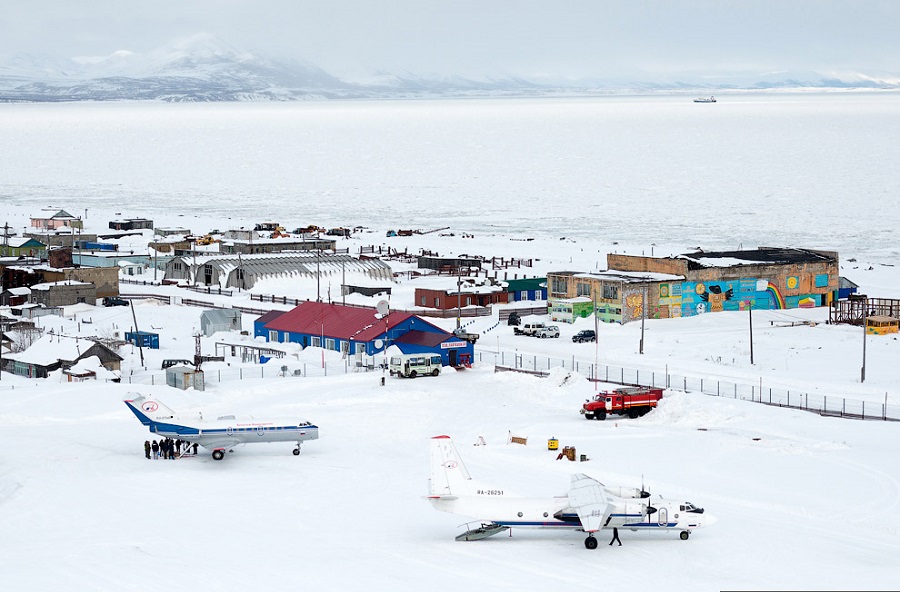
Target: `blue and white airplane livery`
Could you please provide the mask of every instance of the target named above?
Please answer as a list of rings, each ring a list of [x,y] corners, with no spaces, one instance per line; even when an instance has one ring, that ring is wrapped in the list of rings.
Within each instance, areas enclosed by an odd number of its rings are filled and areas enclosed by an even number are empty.
[[[457,450],[449,436],[444,435],[431,438],[431,476],[427,498],[436,509],[466,516],[482,521],[481,526],[457,536],[457,540],[478,540],[494,535],[515,526],[566,528],[580,530],[589,534],[584,542],[586,548],[595,549],[599,543],[593,534],[602,529],[655,530],[679,530],[681,540],[687,540],[692,530],[714,521],[703,514],[704,510],[688,502],[673,501],[651,496],[644,489],[607,486],[583,474],[573,474],[567,495],[543,498],[531,498],[518,496],[501,487],[480,485],[472,480]]]
[[[221,416],[214,420],[204,420],[201,413],[195,418],[183,418],[157,400],[141,396],[123,401],[128,407],[151,432],[160,436],[196,443],[212,451],[212,459],[223,460],[226,450],[235,445],[246,443],[296,441],[297,445],[293,451],[293,455],[299,455],[302,441],[318,439],[318,427],[310,422],[303,420],[288,422],[281,420],[251,419],[241,420],[232,415]]]

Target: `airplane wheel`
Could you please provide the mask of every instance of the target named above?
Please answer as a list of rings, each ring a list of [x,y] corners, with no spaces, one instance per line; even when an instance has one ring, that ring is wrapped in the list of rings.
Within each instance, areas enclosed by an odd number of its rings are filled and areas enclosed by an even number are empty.
[[[586,548],[592,550],[597,548],[598,544],[597,539],[593,536],[589,536],[585,539],[584,544]]]
[[[220,450],[214,450],[212,453],[212,458],[217,461],[223,460],[224,456],[224,451]]]
[[[300,448],[295,448],[292,452],[294,456],[299,456],[301,451],[300,452]]]
[[[690,533],[689,531],[682,531],[680,534],[680,539],[683,540],[688,540]]]

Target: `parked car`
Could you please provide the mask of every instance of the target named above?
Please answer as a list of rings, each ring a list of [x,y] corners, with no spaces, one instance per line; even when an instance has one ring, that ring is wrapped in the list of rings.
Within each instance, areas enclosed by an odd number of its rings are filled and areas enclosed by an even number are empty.
[[[572,337],[572,341],[577,343],[588,342],[592,342],[596,341],[596,334],[594,330],[581,330]]]
[[[102,302],[103,306],[109,307],[114,306],[127,306],[130,304],[127,300],[117,297],[104,297]]]
[[[509,314],[508,320],[508,326],[516,326],[520,325],[521,321],[519,314],[514,311]]]
[[[522,335],[535,336],[537,331],[545,327],[544,322],[535,322],[531,323],[526,323],[520,327],[515,325],[513,329],[515,335]]]
[[[550,325],[543,328],[537,330],[533,335],[540,338],[558,338],[560,334],[558,326],[554,325]]]

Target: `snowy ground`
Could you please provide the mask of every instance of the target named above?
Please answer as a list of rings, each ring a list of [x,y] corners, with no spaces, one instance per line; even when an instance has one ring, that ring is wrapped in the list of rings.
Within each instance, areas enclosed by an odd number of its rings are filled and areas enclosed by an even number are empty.
[[[145,461],[141,442],[150,436],[121,403],[129,387],[117,385],[19,385],[0,401],[3,440],[0,504],[6,534],[0,543],[0,566],[9,589],[144,590],[162,587],[211,588],[296,585],[351,590],[463,590],[477,583],[503,589],[594,589],[599,585],[677,590],[760,589],[880,589],[895,588],[900,470],[892,455],[900,441],[895,423],[842,420],[733,400],[669,392],[658,410],[638,420],[584,421],[576,410],[592,390],[587,382],[558,373],[542,379],[481,368],[415,380],[390,379],[380,388],[375,375],[233,382],[202,392],[179,392],[166,387],[142,387],[177,409],[308,418],[321,426],[321,440],[307,443],[300,458],[290,455],[291,443],[239,447],[222,463],[207,456],[173,461]],[[464,544],[453,540],[465,518],[435,512],[421,496],[426,492],[428,438],[443,433],[455,438],[472,475],[525,495],[565,494],[571,473],[584,472],[608,484],[644,485],[654,493],[695,502],[719,520],[683,542],[674,534],[622,532],[624,547],[585,550],[582,533],[515,530],[512,535]],[[545,444],[553,436],[591,459],[586,462],[557,461]],[[528,437],[528,446],[507,444],[508,433]],[[472,446],[483,435],[487,446]]]
[[[897,589],[900,542],[900,467],[893,458],[900,439],[897,423],[831,418],[739,400],[669,390],[659,409],[640,419],[588,423],[576,411],[594,391],[588,381],[557,369],[547,378],[492,371],[495,353],[625,366],[900,405],[900,341],[894,336],[867,339],[866,382],[860,382],[863,340],[859,328],[825,325],[825,310],[754,312],[754,364],[750,364],[748,315],[736,312],[646,322],[644,355],[638,353],[641,324],[601,325],[599,344],[572,344],[570,336],[593,322],[562,325],[560,339],[519,338],[495,318],[479,318],[466,328],[481,333],[476,368],[408,381],[345,371],[338,353],[325,357],[333,371],[324,376],[210,380],[204,393],[143,384],[165,358],[192,358],[201,308],[138,302],[134,306],[140,329],[160,332],[160,351],[124,349],[123,376],[140,384],[73,384],[0,375],[0,569],[5,590],[142,590],[176,587],[199,589],[285,586],[339,590],[596,589],[600,587],[679,590],[760,589]],[[3,107],[0,126],[21,150],[1,165],[3,219],[18,231],[50,204],[87,216],[89,233],[118,217],[150,215],[159,226],[196,225],[195,231],[253,225],[287,202],[294,223],[363,224],[368,230],[339,246],[389,245],[394,248],[534,259],[535,267],[508,272],[532,275],[563,269],[602,270],[609,251],[663,255],[697,247],[781,245],[838,249],[843,273],[873,297],[900,297],[893,201],[882,199],[884,187],[894,186],[897,119],[889,96],[821,102],[812,97],[787,108],[780,100],[722,104],[711,118],[673,101],[609,103],[570,103],[436,102],[266,108],[262,119],[231,118],[236,110],[214,105],[193,129],[192,109],[131,106]],[[466,518],[435,512],[425,500],[430,436],[452,435],[473,476],[525,495],[564,495],[572,472],[697,503],[719,521],[680,542],[676,534],[620,533],[625,546],[586,551],[582,533],[516,529],[513,534],[465,544],[453,540]],[[121,402],[132,392],[152,393],[177,410],[310,418],[322,433],[297,459],[290,443],[239,447],[223,463],[202,456],[174,461],[145,461],[142,442],[151,436]],[[73,335],[111,334],[134,325],[129,309],[78,307],[67,311],[68,319],[41,319],[42,326]],[[384,232],[408,218],[380,211],[388,204],[417,204],[433,198],[442,206],[409,212],[409,224],[425,228],[431,214],[453,225],[451,233],[387,239]],[[258,292],[314,299],[314,281],[264,282]],[[483,214],[471,208],[457,218],[446,197],[458,194],[475,203],[502,189]],[[585,462],[557,461],[545,444],[552,436],[590,458]],[[883,204],[878,219],[846,215],[848,195],[857,203]],[[568,191],[576,206],[543,217],[535,205],[552,201]],[[413,282],[395,285],[391,306],[411,307]],[[317,367],[321,351],[290,352],[292,364]],[[217,373],[261,369],[231,359],[207,367]],[[599,226],[587,213],[599,203],[614,217]],[[142,249],[150,235],[120,239],[120,249]],[[757,197],[777,214],[749,217]],[[535,134],[532,124],[550,111],[554,125]],[[247,130],[261,130],[250,148],[236,140]],[[308,138],[290,131],[312,121],[316,131]],[[528,438],[528,446],[507,444],[509,433]],[[305,174],[313,186],[291,201]],[[657,219],[657,225],[635,222],[634,212]],[[195,298],[225,304],[228,298],[194,294]],[[122,285],[127,294],[150,291],[149,287]],[[217,337],[203,340],[204,353],[212,353]],[[370,137],[387,137],[376,151],[367,142]],[[289,132],[282,132],[285,111],[293,115]],[[584,173],[584,159],[604,164]],[[451,329],[456,319],[433,321]],[[249,305],[245,292],[231,301]],[[482,132],[490,142],[472,146]]]

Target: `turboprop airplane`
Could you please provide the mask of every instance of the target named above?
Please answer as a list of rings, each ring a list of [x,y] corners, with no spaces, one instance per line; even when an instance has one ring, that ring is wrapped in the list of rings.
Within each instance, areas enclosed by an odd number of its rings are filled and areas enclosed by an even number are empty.
[[[571,485],[567,495],[549,498],[531,498],[515,496],[503,488],[482,486],[472,480],[450,437],[443,435],[431,438],[431,476],[427,498],[436,509],[466,516],[482,521],[481,526],[458,536],[456,540],[477,540],[497,534],[514,526],[572,528],[589,533],[584,542],[586,548],[594,549],[599,545],[593,533],[605,528],[614,528],[637,530],[680,530],[680,539],[687,540],[692,530],[704,524],[704,510],[688,502],[678,502],[654,498],[641,488],[609,487],[583,474],[572,475]]]
[[[226,449],[241,443],[296,441],[297,445],[293,451],[293,455],[300,455],[301,441],[318,439],[318,427],[307,421],[301,420],[287,423],[282,420],[262,420],[256,419],[238,420],[232,415],[221,416],[214,420],[204,420],[201,413],[195,418],[187,419],[178,417],[175,412],[158,401],[141,395],[124,401],[129,408],[150,431],[163,437],[169,437],[197,443],[212,451],[212,459],[223,460]]]

